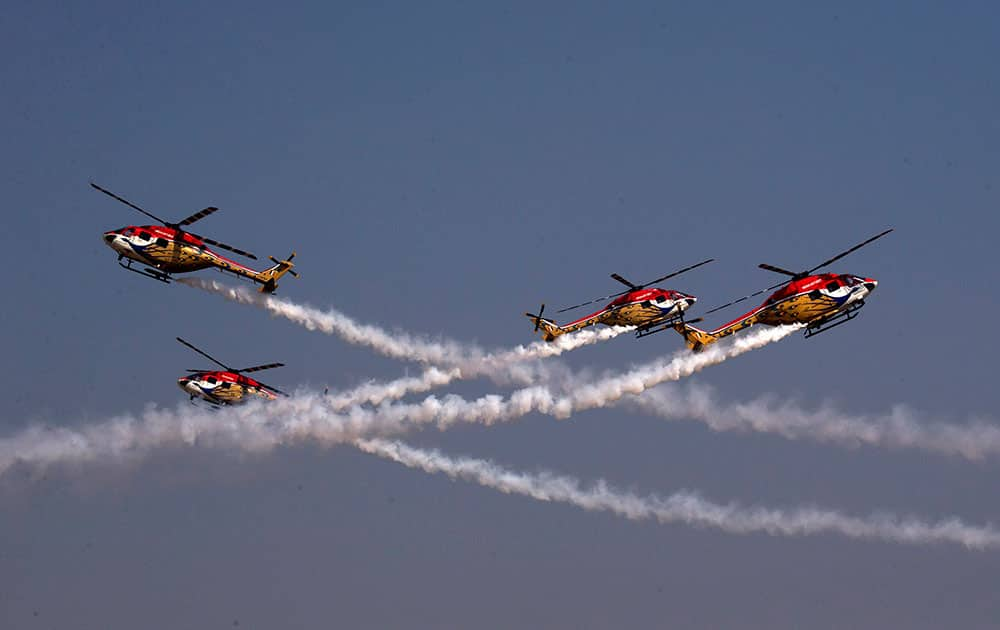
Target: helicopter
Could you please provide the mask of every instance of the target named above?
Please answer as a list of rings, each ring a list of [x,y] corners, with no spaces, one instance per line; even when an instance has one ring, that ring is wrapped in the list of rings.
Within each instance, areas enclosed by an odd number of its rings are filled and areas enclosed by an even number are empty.
[[[714,259],[708,259],[643,284],[636,285],[615,272],[609,276],[629,288],[626,290],[561,309],[558,313],[569,311],[589,304],[615,298],[601,310],[562,326],[558,325],[554,320],[542,317],[545,307],[543,302],[537,314],[525,313],[535,324],[535,332],[541,331],[544,341],[554,341],[558,336],[598,324],[610,326],[636,326],[635,336],[639,338],[670,328],[676,323],[683,320],[683,313],[697,301],[696,297],[677,291],[649,287],[660,282],[714,261]]]
[[[758,265],[762,269],[789,276],[787,280],[707,311],[706,315],[772,290],[778,289],[756,308],[712,331],[705,331],[690,325],[702,319],[674,323],[672,327],[683,336],[688,347],[696,351],[727,336],[759,323],[771,326],[794,324],[804,324],[807,338],[831,329],[855,318],[859,310],[864,307],[866,298],[876,289],[878,283],[876,279],[849,274],[814,273],[834,262],[892,232],[890,228],[806,271],[794,272],[765,263]]]
[[[258,289],[264,293],[273,293],[277,286],[277,280],[287,273],[299,277],[293,268],[294,251],[285,261],[270,257],[274,265],[262,271],[257,271],[224,257],[209,249],[209,245],[255,260],[256,256],[251,253],[203,236],[187,231],[186,227],[216,212],[219,208],[207,207],[178,222],[165,221],[122,197],[91,182],[91,187],[160,222],[163,225],[129,226],[103,233],[103,241],[118,254],[118,263],[123,268],[168,284],[173,273],[185,273],[212,267],[246,278],[262,286]],[[133,261],[146,265],[143,269],[132,268]]]
[[[267,400],[274,400],[279,395],[288,396],[285,392],[243,375],[249,373],[285,366],[281,363],[271,363],[240,369],[231,368],[178,336],[177,341],[222,367],[222,371],[212,370],[188,369],[189,374],[178,379],[177,384],[190,398],[192,403],[196,397],[217,406],[230,405],[245,402],[254,396]]]

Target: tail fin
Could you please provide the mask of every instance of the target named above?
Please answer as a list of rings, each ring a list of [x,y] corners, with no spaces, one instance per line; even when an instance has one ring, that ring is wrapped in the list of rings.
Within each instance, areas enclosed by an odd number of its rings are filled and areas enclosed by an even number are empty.
[[[706,346],[719,340],[721,335],[712,334],[697,328],[687,323],[682,322],[673,325],[673,328],[684,337],[687,347],[693,351],[698,352]],[[691,320],[696,322],[700,320]]]
[[[555,340],[555,338],[567,332],[553,320],[540,316],[544,311],[544,303],[538,314],[525,313],[525,315],[535,323],[535,331],[542,331],[543,340],[550,342]]]
[[[272,256],[270,259],[275,263],[274,266],[257,273],[254,279],[262,285],[259,289],[260,292],[269,294],[274,292],[277,287],[277,280],[287,273],[291,274],[294,277],[298,277],[298,274],[292,270],[295,264],[291,262],[297,254],[294,251],[286,260],[278,260]]]

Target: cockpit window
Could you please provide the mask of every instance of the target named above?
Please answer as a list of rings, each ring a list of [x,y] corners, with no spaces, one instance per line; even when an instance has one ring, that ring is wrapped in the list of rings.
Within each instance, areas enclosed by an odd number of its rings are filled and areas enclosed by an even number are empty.
[[[836,281],[831,281],[825,286],[826,290],[831,291],[836,290],[840,286],[838,282]]]
[[[208,383],[213,384],[217,383],[217,379],[214,377],[208,377],[206,380]]]
[[[143,240],[149,240],[151,237],[150,233],[146,232],[147,231],[143,231],[139,233],[139,238]]]
[[[656,300],[657,303],[661,303],[665,301],[666,299],[666,297],[662,295],[661,295],[657,297]]]
[[[130,228],[123,230],[123,235],[126,236],[130,236],[134,234],[134,229]]]

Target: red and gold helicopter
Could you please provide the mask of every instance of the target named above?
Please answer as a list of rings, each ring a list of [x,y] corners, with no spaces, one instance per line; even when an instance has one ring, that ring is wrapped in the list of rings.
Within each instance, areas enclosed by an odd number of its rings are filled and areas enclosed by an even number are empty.
[[[185,273],[212,267],[241,276],[262,285],[259,290],[265,293],[273,293],[277,286],[277,280],[287,273],[298,278],[298,273],[292,271],[294,252],[284,261],[269,257],[275,265],[262,271],[257,271],[222,256],[209,249],[210,245],[256,260],[256,256],[250,253],[188,231],[183,228],[217,211],[217,207],[208,207],[176,223],[165,221],[123,198],[91,182],[93,188],[160,222],[163,226],[129,226],[106,232],[102,236],[106,244],[118,253],[118,264],[126,269],[168,284],[172,273]],[[133,260],[148,266],[141,270],[132,268]]]
[[[707,311],[706,315],[774,289],[779,288],[758,307],[713,331],[704,331],[691,325],[701,319],[675,323],[672,327],[684,337],[688,347],[696,351],[727,336],[756,324],[775,326],[800,323],[806,325],[805,336],[810,337],[852,320],[865,304],[865,299],[876,289],[878,282],[874,279],[849,274],[813,273],[890,233],[894,229],[888,229],[810,269],[798,273],[764,263],[759,268],[790,276],[790,279]]]
[[[283,363],[273,363],[238,369],[227,366],[178,336],[176,340],[222,367],[225,371],[213,370],[186,370],[192,374],[178,378],[178,386],[193,400],[197,397],[215,405],[229,405],[245,402],[254,396],[267,400],[275,400],[278,394],[288,396],[285,392],[243,375],[245,374],[283,366]]]
[[[640,285],[633,284],[617,273],[610,274],[612,278],[627,286],[627,290],[562,309],[556,312],[560,313],[608,299],[616,298],[601,310],[560,327],[555,321],[542,317],[546,305],[542,304],[538,314],[524,313],[535,322],[535,332],[541,330],[544,341],[554,341],[556,337],[597,324],[612,326],[636,326],[636,337],[643,337],[666,329],[683,320],[683,312],[697,301],[696,297],[676,291],[648,287],[706,264],[715,259],[709,259]]]

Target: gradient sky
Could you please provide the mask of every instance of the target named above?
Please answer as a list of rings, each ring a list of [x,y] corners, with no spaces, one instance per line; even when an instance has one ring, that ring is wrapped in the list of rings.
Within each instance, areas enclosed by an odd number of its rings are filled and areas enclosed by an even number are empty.
[[[318,3],[278,8],[274,3],[170,3],[154,8],[119,1],[65,6],[17,1],[0,18],[0,121],[6,257],[0,433],[10,435],[31,424],[78,426],[145,407],[185,405],[174,379],[203,361],[172,340],[178,334],[234,365],[285,361],[267,382],[338,389],[419,370],[179,285],[165,286],[119,270],[99,234],[142,218],[86,186],[92,179],[164,217],[177,220],[209,204],[221,207],[197,231],[264,256],[297,252],[301,280],[283,279],[281,295],[401,329],[505,348],[532,340],[525,309],[574,303],[616,290],[611,271],[640,282],[711,256],[718,261],[669,284],[712,306],[775,282],[757,263],[804,269],[890,226],[897,231],[832,268],[880,279],[879,288],[857,321],[807,341],[798,335],[692,377],[733,403],[765,395],[873,415],[903,403],[933,422],[997,421],[996,244],[1000,190],[1000,11],[994,3],[860,3],[810,9],[795,2],[669,6],[662,3]],[[1000,623],[1000,554],[944,545],[916,547],[821,536],[791,539],[625,521],[426,475],[343,448],[296,447],[257,457],[208,450],[164,451],[136,466],[80,468],[0,477],[0,627],[9,628],[417,627],[988,628]],[[547,469],[657,494],[695,488],[710,499],[773,506],[813,504],[862,515],[882,509],[934,519],[955,514],[972,523],[1000,523],[997,461],[972,462],[914,451],[825,445],[758,434],[713,433],[698,423],[670,423],[622,409],[590,411],[563,422],[535,415],[506,426],[420,433],[409,441],[530,471]],[[626,336],[564,357],[576,369],[617,370],[676,351],[682,340],[669,332],[638,341]],[[469,396],[498,389],[484,380],[450,389]]]

